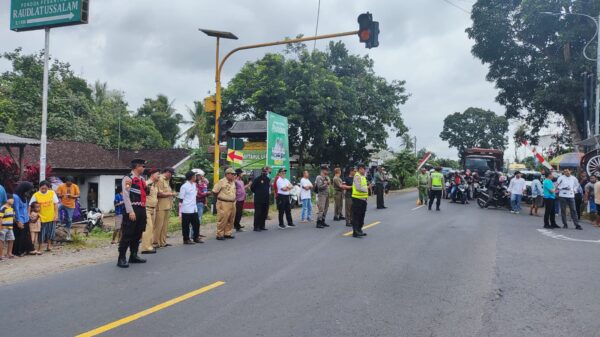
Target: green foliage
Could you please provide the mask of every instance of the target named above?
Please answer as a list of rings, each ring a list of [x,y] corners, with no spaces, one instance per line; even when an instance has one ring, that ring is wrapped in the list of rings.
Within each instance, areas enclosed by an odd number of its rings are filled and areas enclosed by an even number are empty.
[[[418,160],[415,155],[412,151],[405,150],[397,154],[395,158],[392,159],[385,162],[384,165],[392,175],[394,178],[398,179],[400,188],[408,187],[409,183],[412,183],[409,177],[413,177],[416,175],[416,171]]]
[[[326,52],[315,50],[311,54],[303,44],[291,45],[284,54],[268,54],[258,61],[247,63],[231,81],[223,94],[224,116],[235,119],[264,119],[268,110],[289,117],[290,152],[298,154],[300,167],[309,162],[345,165],[350,162],[366,161],[370,155],[368,145],[375,151],[386,148],[386,141],[390,131],[401,137],[407,130],[400,113],[399,106],[407,100],[403,81],[388,82],[374,73],[373,62],[370,58],[350,55],[342,42],[331,42]]]
[[[455,160],[447,158],[438,158],[433,161],[430,162],[431,165],[437,167],[437,166],[444,167],[449,167],[453,169],[460,169],[460,164],[458,160]]]
[[[106,83],[97,82],[91,85],[73,73],[69,64],[55,60],[51,64],[49,75],[48,126],[47,131],[49,139],[92,142],[107,148],[115,148],[119,146],[126,149],[159,148],[172,147],[178,131],[177,125],[181,120],[181,116],[174,113],[172,109],[162,109],[168,99],[160,94],[156,100],[147,100],[141,110],[141,116],[133,115],[128,109],[122,92],[109,90]],[[12,70],[0,74],[0,131],[25,137],[39,138],[41,127],[43,60],[43,53],[23,55],[20,48],[12,52],[5,53],[0,56],[12,64]],[[119,122],[121,126],[121,138],[119,142]]]
[[[497,116],[494,112],[472,107],[467,109],[462,113],[458,112],[448,115],[444,120],[444,125],[443,130],[440,134],[440,138],[448,142],[450,146],[456,148],[461,156],[464,150],[475,147],[501,149],[504,150],[506,146],[507,142],[506,134],[508,130],[508,122],[505,117]]]
[[[582,87],[581,74],[585,72],[595,72],[595,62],[586,60],[583,54],[584,46],[593,38],[596,27],[589,18],[569,15],[565,16],[545,15],[541,12],[566,13],[585,13],[595,16],[600,10],[600,1],[580,0],[516,0],[512,1],[500,0],[478,0],[472,7],[473,24],[467,31],[469,37],[475,41],[472,51],[482,62],[489,65],[487,79],[494,82],[499,91],[497,101],[506,107],[506,118],[522,118],[531,128],[532,135],[537,135],[540,129],[548,125],[548,115],[553,112],[563,116],[573,132],[573,138],[580,139],[585,125],[582,110]],[[586,50],[588,55],[595,56],[596,43]]]
[[[146,98],[143,105],[138,109],[137,116],[140,117],[149,117],[165,140],[171,148],[175,143],[179,132],[179,127],[178,125],[183,119],[182,115],[177,113],[172,106],[174,102],[170,102],[167,96],[161,94],[155,99]]]

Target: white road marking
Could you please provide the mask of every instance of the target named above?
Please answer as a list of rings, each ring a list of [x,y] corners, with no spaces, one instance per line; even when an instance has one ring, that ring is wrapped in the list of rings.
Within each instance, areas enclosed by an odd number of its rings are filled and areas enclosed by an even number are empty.
[[[414,211],[423,207],[425,207],[425,205],[422,205],[417,207],[412,209],[411,211]]]
[[[571,238],[561,234],[559,234],[551,230],[545,229],[537,229],[540,233],[548,237],[559,240],[577,242],[598,243],[600,244],[600,240],[588,240]]]

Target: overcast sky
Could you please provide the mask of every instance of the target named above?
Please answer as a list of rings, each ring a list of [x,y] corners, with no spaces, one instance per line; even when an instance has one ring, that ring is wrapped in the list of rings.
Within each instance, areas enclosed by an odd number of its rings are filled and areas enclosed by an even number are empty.
[[[221,46],[226,51],[243,44],[278,40],[290,36],[314,34],[318,0],[224,0],[220,1],[192,0],[92,0],[90,6],[90,24],[54,29],[51,34],[51,56],[71,64],[76,73],[91,82],[98,80],[108,82],[110,88],[124,92],[132,110],[138,109],[144,98],[162,93],[175,100],[175,106],[181,113],[196,100],[201,100],[210,90],[214,91],[215,40],[197,31],[199,27],[234,32],[240,39],[236,41],[225,40]],[[456,157],[456,151],[439,139],[445,115],[473,106],[489,109],[503,115],[504,109],[495,102],[496,91],[493,85],[484,79],[488,69],[470,53],[472,44],[464,30],[472,24],[468,14],[442,0],[362,0],[321,0],[319,34],[357,30],[357,14],[369,11],[380,24],[380,47],[368,51],[355,36],[341,38],[353,54],[368,54],[374,59],[376,72],[389,80],[406,80],[406,87],[411,96],[401,110],[411,134],[416,136],[419,148],[425,147],[443,156]],[[8,14],[0,22],[0,52],[20,47],[28,54],[43,49],[44,39],[43,31],[15,33],[9,30]],[[232,57],[223,69],[224,83],[228,82],[244,63],[259,58],[266,53],[280,51],[283,47],[241,52]],[[468,10],[474,2],[470,0],[450,0],[457,5]],[[1,0],[0,12],[9,14],[10,0]],[[399,142],[391,137],[389,144],[392,149],[398,148]],[[8,64],[0,60],[0,71],[7,70]],[[319,41],[316,48],[325,48],[328,41]]]

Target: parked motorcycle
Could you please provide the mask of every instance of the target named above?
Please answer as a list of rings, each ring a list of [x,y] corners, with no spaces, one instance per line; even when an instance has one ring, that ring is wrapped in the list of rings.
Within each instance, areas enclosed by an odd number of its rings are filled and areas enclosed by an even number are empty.
[[[291,204],[291,208],[293,208],[301,205],[301,201],[300,196],[301,188],[299,183],[295,184],[294,184],[293,188],[290,190],[290,194],[291,200],[290,199]]]
[[[86,229],[88,234],[96,227],[100,228],[101,230],[103,227],[103,214],[101,210],[97,208],[93,208],[89,210],[88,210],[86,214]]]
[[[480,208],[485,208],[491,207],[500,208],[504,207],[510,210],[510,194],[508,191],[506,186],[501,186],[496,189],[496,192],[491,195],[490,190],[485,188],[481,189],[477,198],[477,202]]]

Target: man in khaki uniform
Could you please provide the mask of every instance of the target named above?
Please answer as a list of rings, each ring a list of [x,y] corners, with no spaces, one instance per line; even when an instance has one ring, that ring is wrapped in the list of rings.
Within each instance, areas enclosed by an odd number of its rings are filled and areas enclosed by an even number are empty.
[[[152,254],[156,253],[156,249],[153,246],[153,238],[154,232],[153,228],[156,216],[156,207],[158,202],[157,195],[157,185],[160,175],[160,171],[157,169],[150,169],[148,173],[149,177],[147,181],[148,192],[146,196],[146,228],[142,235],[141,250],[141,254]]]
[[[165,168],[157,183],[157,193],[158,201],[156,209],[156,215],[154,227],[153,243],[155,247],[161,247],[172,246],[166,242],[167,234],[167,229],[173,201],[173,197],[177,195],[177,192],[172,191],[170,184],[170,180],[175,172],[173,168]]]
[[[229,167],[225,172],[225,178],[222,178],[214,187],[212,191],[217,197],[217,228],[216,239],[218,240],[233,239],[233,225],[236,211],[235,208],[236,193],[235,178],[235,170]]]

